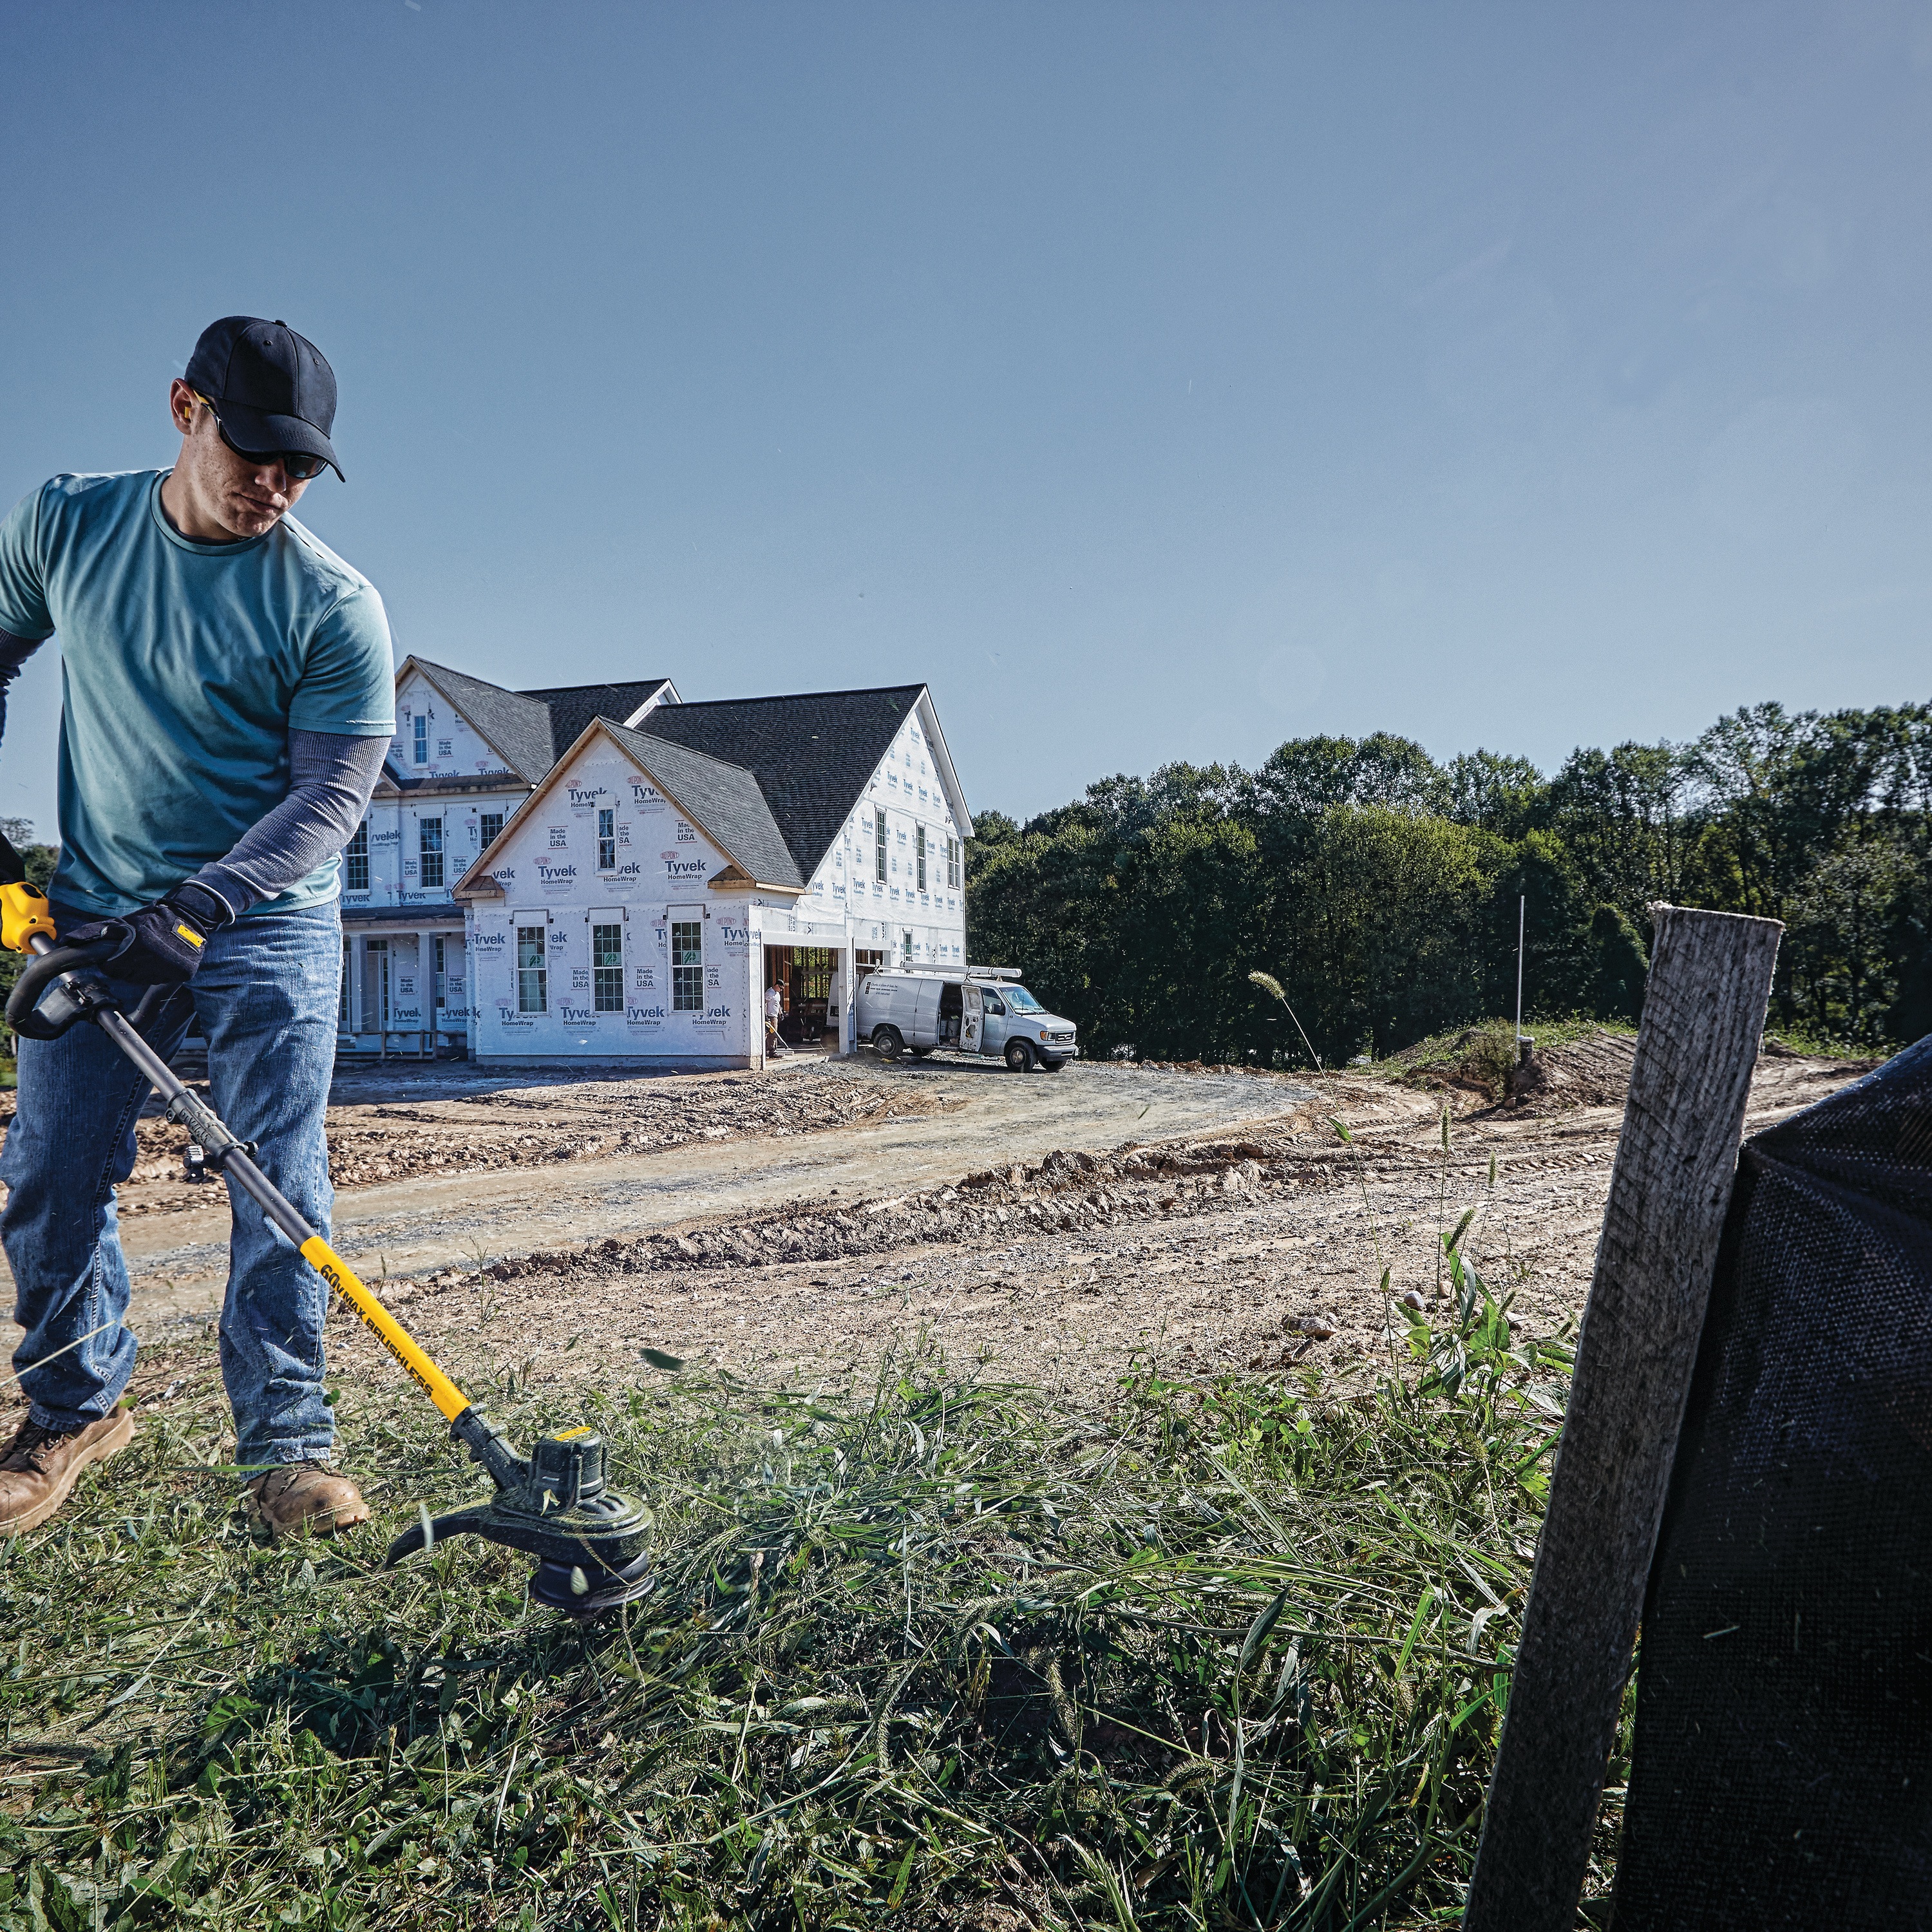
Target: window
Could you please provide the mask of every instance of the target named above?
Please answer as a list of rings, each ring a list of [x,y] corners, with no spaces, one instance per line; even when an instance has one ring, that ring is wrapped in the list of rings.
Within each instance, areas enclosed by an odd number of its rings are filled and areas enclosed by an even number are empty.
[[[351,976],[353,955],[353,940],[346,936],[343,940],[342,967],[338,1008],[338,1028],[344,1033],[349,1030],[351,1016],[350,1006]]]
[[[501,834],[504,821],[504,814],[500,812],[484,812],[479,814],[479,836],[482,846],[487,847]]]
[[[670,953],[672,968],[674,1011],[702,1012],[704,1005],[701,921],[674,921],[670,926]]]
[[[444,884],[443,826],[441,817],[419,820],[419,851],[421,860],[421,883],[424,888],[440,887]]]
[[[620,1012],[623,1010],[622,929],[620,923],[598,923],[591,928],[594,1010],[599,1012]],[[600,813],[600,819],[611,814]]]
[[[886,816],[882,808],[875,808],[875,880],[883,883],[887,877],[887,850],[888,836]]]
[[[517,927],[518,1009],[523,1012],[540,1013],[547,1012],[547,968],[545,961],[546,928],[541,925]]]
[[[927,890],[926,867],[926,832],[923,825],[916,827],[915,836],[915,852],[917,889],[922,893]]]
[[[957,890],[960,886],[960,848],[958,839],[949,836],[946,840],[946,884],[949,890]]]
[[[914,960],[914,934],[910,930],[902,930],[902,963],[910,965]]]
[[[446,972],[445,935],[432,935],[434,1006],[440,1010],[445,1008],[447,986]]]
[[[601,870],[614,870],[616,863],[616,846],[614,808],[600,808],[597,815],[598,867]]]
[[[428,758],[428,721],[426,716],[418,716],[413,720],[413,762],[418,765],[427,764]]]
[[[368,826],[366,820],[352,836],[344,850],[344,890],[351,892],[367,892],[370,884]]]
[[[362,1031],[388,1035],[390,1020],[390,979],[388,943],[386,939],[364,940],[362,1006]]]

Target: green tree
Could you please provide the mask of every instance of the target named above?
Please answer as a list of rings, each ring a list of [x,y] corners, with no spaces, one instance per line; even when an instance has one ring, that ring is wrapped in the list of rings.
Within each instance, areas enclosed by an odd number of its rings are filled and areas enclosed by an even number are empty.
[[[1364,1048],[1380,1056],[1478,1011],[1484,982],[1477,939],[1485,908],[1508,852],[1488,836],[1444,819],[1368,806],[1336,806],[1322,816],[1300,890],[1301,947],[1291,970],[1318,1047],[1332,1063]]]
[[[1688,746],[1632,744],[1576,751],[1547,784],[1528,760],[1483,749],[1438,766],[1419,744],[1390,734],[1302,738],[1282,746],[1259,768],[1171,763],[1146,778],[1119,773],[1021,827],[997,812],[982,814],[967,854],[972,955],[1022,966],[1040,995],[1080,1022],[1090,1052],[1130,1042],[1148,1057],[1229,1058],[1250,1049],[1305,1058],[1278,1004],[1246,982],[1251,966],[1276,974],[1327,1060],[1399,1048],[1429,1031],[1514,1008],[1520,904],[1526,1010],[1635,1018],[1648,977],[1648,906],[1659,900],[1784,918],[1789,926],[1773,1000],[1776,1016],[1873,1041],[1932,1030],[1932,705],[1796,714],[1767,704],[1733,712]]]
[[[1600,903],[1591,916],[1587,932],[1588,1010],[1598,1018],[1636,1020],[1640,1016],[1649,963],[1642,937],[1634,923],[1618,907]]]
[[[1510,839],[1518,839],[1545,821],[1549,811],[1549,787],[1534,764],[1525,758],[1480,749],[1454,757],[1446,770],[1449,798],[1446,814],[1458,822]]]

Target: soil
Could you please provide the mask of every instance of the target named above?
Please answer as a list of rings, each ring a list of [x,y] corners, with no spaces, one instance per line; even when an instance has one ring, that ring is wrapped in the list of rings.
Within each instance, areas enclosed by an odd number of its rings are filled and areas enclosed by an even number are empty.
[[[384,1298],[478,1400],[494,1386],[652,1380],[667,1354],[759,1382],[836,1387],[908,1347],[927,1346],[998,1378],[1078,1390],[1107,1383],[1142,1360],[1177,1375],[1370,1371],[1389,1360],[1408,1318],[1384,1298],[1444,1314],[1438,1233],[1475,1208],[1462,1250],[1510,1304],[1519,1333],[1542,1338],[1567,1333],[1582,1309],[1622,1114],[1610,1052],[1588,1039],[1549,1055],[1547,1091],[1496,1107],[1457,1091],[1433,1095],[1366,1073],[1298,1077],[1091,1065],[1022,1077],[937,1058],[914,1068],[850,1060],[802,1069],[799,1100],[854,1120],[796,1134],[771,1081],[690,1076],[738,1144],[638,1156],[580,1155],[544,1204],[516,1174],[479,1177],[502,1190],[471,1204],[489,1252],[389,1273]],[[205,1313],[152,1268],[136,1300],[134,1324],[152,1343],[136,1385],[148,1399],[202,1384],[214,1373]],[[1832,1092],[1863,1066],[1779,1052],[1758,1064],[1748,1132]],[[339,1232],[379,1197],[398,1238],[444,1214],[458,1182],[422,1175],[396,1186],[344,1191]],[[330,1322],[331,1376],[400,1382],[401,1372],[340,1306]],[[506,1234],[548,1226],[576,1238],[518,1244]]]
[[[800,1056],[775,1078],[748,1073],[650,1076],[566,1073],[510,1076],[446,1062],[356,1067],[338,1073],[326,1122],[332,1178],[339,1190],[428,1174],[448,1176],[538,1166],[746,1138],[804,1134],[935,1107],[935,1100],[898,1088],[838,1078],[833,1063]],[[208,1206],[208,1187],[186,1177],[187,1132],[159,1117],[156,1102],[138,1123],[136,1165],[118,1194],[120,1217],[191,1212]],[[0,1106],[0,1126],[13,1118],[14,1096]],[[188,1081],[192,1090],[208,1098],[206,1081]]]
[[[1576,1107],[1621,1107],[1634,1064],[1636,1039],[1634,1034],[1604,1031],[1576,1041],[1557,1050],[1533,1055],[1526,1066],[1510,1070],[1508,1083],[1510,1102],[1520,1110],[1547,1114]]]

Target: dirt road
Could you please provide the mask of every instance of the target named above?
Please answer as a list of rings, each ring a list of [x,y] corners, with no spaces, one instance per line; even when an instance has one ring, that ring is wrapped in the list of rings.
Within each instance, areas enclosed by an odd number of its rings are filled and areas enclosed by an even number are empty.
[[[1478,1214],[1463,1245],[1530,1336],[1560,1335],[1582,1311],[1622,1115],[1613,1096],[1629,1065],[1629,1036],[1586,1041],[1541,1096],[1513,1108],[1366,1075],[1324,1076],[1308,1087],[1279,1077],[1085,1066],[1024,1078],[964,1064],[812,1064],[757,1084],[698,1076],[646,1097],[711,1126],[654,1152],[562,1154],[538,1136],[538,1166],[502,1166],[345,1189],[338,1198],[338,1238],[431,1348],[479,1396],[494,1383],[648,1378],[645,1349],[698,1359],[758,1382],[836,1384],[898,1348],[924,1345],[1012,1380],[1076,1386],[1108,1381],[1137,1356],[1185,1374],[1375,1366],[1400,1352],[1409,1315],[1445,1321],[1438,1235],[1468,1207]],[[200,1333],[220,1294],[226,1210],[200,1207],[130,1220],[127,1235],[137,1277],[132,1324],[149,1346],[136,1387],[146,1399],[196,1387],[214,1373],[206,1341],[153,1346]],[[1823,1096],[1862,1069],[1787,1055],[1760,1062],[1748,1130]],[[558,1081],[502,1090],[517,1119],[621,1116],[640,1083]],[[331,1372],[352,1379],[400,1376],[351,1316],[331,1315]],[[441,1103],[425,1091],[411,1102],[411,1122]],[[799,1132],[786,1120],[821,1117],[838,1123]],[[1440,1111],[1454,1109],[1445,1153]]]
[[[837,1387],[898,1348],[928,1346],[1001,1378],[1079,1389],[1108,1382],[1138,1357],[1184,1376],[1309,1367],[1350,1374],[1406,1360],[1404,1298],[1438,1327],[1451,1316],[1438,1274],[1439,1234],[1469,1207],[1478,1211],[1463,1245],[1528,1336],[1560,1336],[1580,1315],[1588,1282],[1622,1112],[1609,1105],[1487,1109],[1465,1095],[1444,1154],[1438,1096],[1370,1077],[1327,1076],[1309,1101],[1276,1088],[1276,1115],[1256,1124],[1236,1097],[1258,1090],[1234,1076],[1230,1118],[1124,1159],[1064,1155],[1031,1162],[1006,1148],[992,1172],[952,1174],[959,1184],[855,1202],[826,1196],[724,1220],[678,1239],[662,1234],[431,1277],[397,1294],[410,1325],[481,1394],[493,1384],[649,1380],[645,1349],[698,1360],[760,1384]],[[1752,1131],[1836,1088],[1856,1070],[1830,1061],[1783,1058],[1760,1063],[1748,1128]],[[349,1318],[331,1324],[344,1376],[399,1376]],[[1141,1076],[1093,1069],[1093,1091],[1133,1096]],[[1354,1138],[1345,1145],[1327,1124],[1331,1113],[1346,1120]],[[1395,1306],[1393,1334],[1379,1283],[1385,1267]]]
[[[767,1208],[789,1199],[864,1195],[920,1187],[1000,1160],[1036,1159],[1056,1148],[1107,1149],[1126,1139],[1213,1130],[1246,1118],[1276,1114],[1308,1098],[1310,1089],[1274,1076],[1150,1072],[1074,1064],[1056,1076],[1022,1076],[965,1060],[882,1066],[869,1057],[846,1061],[796,1060],[769,1076],[686,1075],[591,1079],[564,1074],[511,1083],[460,1066],[395,1069],[386,1082],[363,1069],[338,1083],[329,1126],[338,1176],[404,1164],[415,1142],[414,1173],[339,1187],[334,1232],[340,1251],[374,1281]],[[136,1290],[130,1318],[137,1334],[158,1335],[170,1322],[200,1318],[218,1306],[225,1280],[229,1211],[223,1190],[183,1185],[170,1145],[158,1144],[124,1194],[122,1236]],[[156,1142],[178,1131],[152,1122]]]

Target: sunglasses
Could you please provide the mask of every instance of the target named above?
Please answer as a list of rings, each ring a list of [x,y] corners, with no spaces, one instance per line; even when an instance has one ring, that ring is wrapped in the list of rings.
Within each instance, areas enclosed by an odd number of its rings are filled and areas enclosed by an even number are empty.
[[[265,466],[280,465],[290,481],[303,482],[312,479],[328,466],[326,459],[305,452],[291,451],[259,452],[245,449],[231,438],[221,422],[217,406],[209,398],[194,392],[214,416],[221,440],[232,452],[249,464]]]

